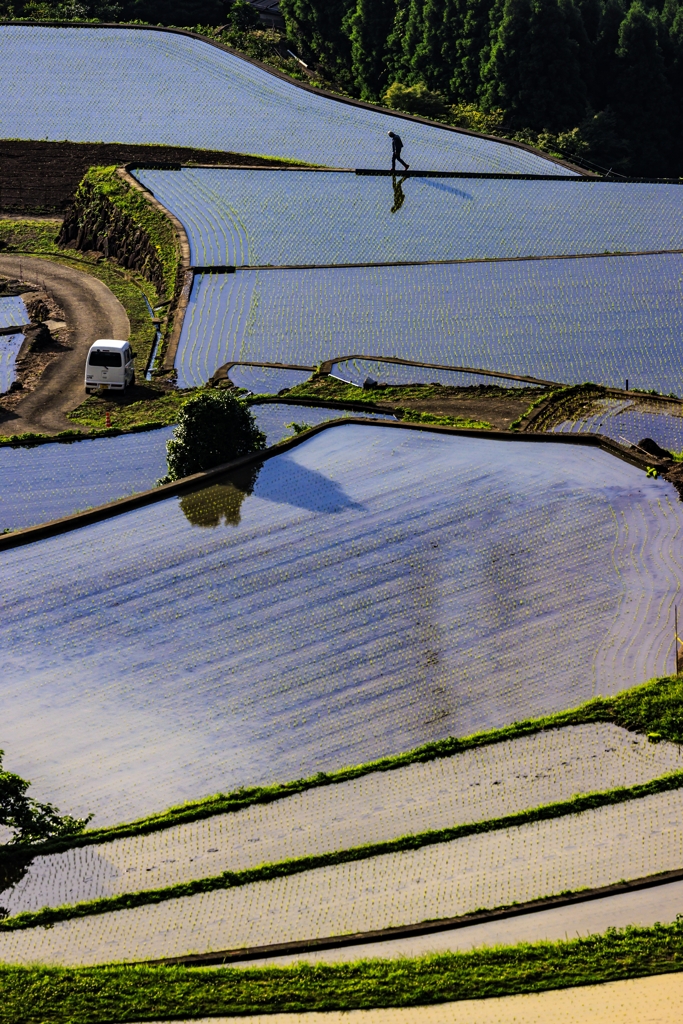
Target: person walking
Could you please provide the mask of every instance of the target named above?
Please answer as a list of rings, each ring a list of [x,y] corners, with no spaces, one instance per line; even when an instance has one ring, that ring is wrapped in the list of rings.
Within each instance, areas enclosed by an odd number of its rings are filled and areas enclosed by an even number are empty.
[[[407,171],[409,169],[409,165],[404,161],[400,155],[403,147],[402,139],[395,133],[389,130],[388,135],[392,140],[392,175],[396,170],[396,161],[400,162]]]

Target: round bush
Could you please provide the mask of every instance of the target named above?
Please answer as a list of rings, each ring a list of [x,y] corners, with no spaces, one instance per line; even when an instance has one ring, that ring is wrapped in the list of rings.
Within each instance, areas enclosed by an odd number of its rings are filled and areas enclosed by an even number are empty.
[[[177,426],[167,444],[168,481],[176,480],[236,459],[266,447],[265,435],[259,430],[247,405],[235,397],[227,390],[204,391],[188,401],[181,409]]]

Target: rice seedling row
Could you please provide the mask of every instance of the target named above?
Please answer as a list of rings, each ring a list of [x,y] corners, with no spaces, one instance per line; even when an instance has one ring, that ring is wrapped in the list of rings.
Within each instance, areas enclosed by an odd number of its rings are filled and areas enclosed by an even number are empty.
[[[186,227],[194,266],[307,265],[539,256],[683,249],[683,192],[678,185],[659,184],[589,183],[465,179],[457,181],[411,178],[398,186],[399,208],[396,182],[387,177],[359,177],[351,173],[185,168],[181,172],[140,169],[135,175]]]
[[[0,296],[0,328],[15,326],[21,326],[27,324],[30,318],[24,302],[20,296]]]
[[[152,30],[3,25],[0,29],[0,83],[5,100],[0,118],[0,137],[11,138],[166,144],[274,156],[332,166],[340,164],[340,139],[344,139],[343,162],[359,166],[389,167],[390,155],[386,131],[393,127],[400,131],[407,150],[424,168],[539,173],[573,173],[537,155],[521,149],[368,110],[311,93],[198,39]]]
[[[479,909],[525,902],[569,890],[597,887],[679,867],[683,824],[683,793],[674,792],[498,832],[312,871],[240,888],[186,897],[154,905],[58,923],[50,929],[34,929],[0,934],[0,956],[5,963],[43,962],[65,964],[89,964],[126,960],[143,960],[216,950],[257,946],[378,929],[460,915]]]
[[[494,386],[506,388],[529,388],[530,384],[509,378],[492,376],[481,374],[408,365],[364,358],[362,359],[346,359],[333,363],[332,376],[361,387],[368,377],[375,381],[396,386],[418,383],[436,383],[452,387]]]
[[[635,444],[641,439],[647,437],[654,439],[661,447],[677,453],[683,451],[683,410],[680,405],[673,403],[669,405],[660,402],[648,404],[647,399],[611,398],[599,398],[588,407],[577,411],[576,416],[550,426],[552,432],[565,433],[600,433],[621,443],[625,440]]]
[[[627,378],[632,386],[683,394],[683,379],[679,354],[683,325],[680,284],[683,255],[666,255],[466,265],[314,269],[310,270],[238,270],[236,274],[197,275],[183,326],[176,362],[180,386],[192,386],[207,380],[223,362],[241,359],[310,365],[351,352],[393,356],[448,365],[466,365],[569,383],[590,380],[621,388]]]
[[[158,889],[228,871],[239,871],[260,865],[366,845],[461,824],[498,818],[544,804],[560,802],[577,794],[633,786],[682,768],[681,753],[676,744],[650,744],[646,739],[606,722],[565,728],[466,751],[451,757],[410,766],[304,792],[270,804],[258,804],[237,813],[219,815],[178,827],[36,858],[13,888],[3,890],[0,901],[10,915],[147,889]]]
[[[56,443],[30,448],[0,447],[0,474],[4,483],[0,493],[0,530],[18,529],[59,518],[151,487],[166,471],[166,443],[172,431],[171,427],[143,433],[69,443]]]
[[[680,528],[679,504],[671,487],[599,451],[549,444],[535,446],[348,424],[323,432],[248,475],[1,555],[7,610],[0,625],[6,701],[5,763],[32,781],[35,794],[75,813],[96,812],[94,826],[112,824],[219,791],[304,776],[410,749],[433,739],[470,733],[573,706],[597,692],[613,693],[670,669],[671,605],[681,574],[671,543]],[[622,654],[634,634],[634,608],[645,652]],[[112,544],[117,553],[117,573],[109,567]]]

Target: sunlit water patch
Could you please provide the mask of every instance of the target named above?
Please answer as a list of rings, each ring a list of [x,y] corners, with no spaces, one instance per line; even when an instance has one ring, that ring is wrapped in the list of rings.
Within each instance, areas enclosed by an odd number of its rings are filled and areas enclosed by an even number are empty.
[[[428,266],[274,270],[243,270],[230,274],[196,276],[176,358],[180,386],[193,386],[207,380],[221,364],[234,359],[311,364],[352,353],[396,357],[450,365],[465,365],[566,383],[590,381],[621,387],[628,378],[633,386],[683,394],[683,307],[681,287],[683,255],[666,255]]]
[[[490,258],[675,249],[683,248],[683,189],[676,184],[534,181],[368,177],[350,173],[202,168],[186,168],[181,171],[139,170],[135,175],[182,222],[188,233],[193,264],[203,266],[321,264]]]
[[[359,416],[372,419],[395,419],[391,413],[387,414],[310,406],[285,403],[252,404],[251,410],[259,427],[266,434],[268,445],[288,437],[292,437],[303,428],[316,425],[331,420]]]
[[[293,387],[306,381],[310,376],[310,371],[303,371],[257,366],[234,365],[228,372],[229,379],[238,387],[243,388],[254,394],[277,394],[280,390]]]
[[[0,26],[0,84],[4,101],[0,113],[0,137],[10,138],[163,144],[269,155],[327,165],[389,167],[391,155],[387,129],[399,130],[404,141],[406,158],[426,169],[571,174],[567,169],[523,149],[365,109],[317,95],[203,41],[166,32],[139,29],[63,28],[29,25]]]
[[[0,530],[17,529],[56,519],[151,487],[166,471],[166,443],[173,427],[143,433],[67,443],[52,443],[30,448],[0,447]]]
[[[74,813],[93,810],[100,825],[243,784],[287,779],[396,752],[449,734],[462,734],[573,706],[596,692],[612,693],[670,668],[672,603],[682,578],[678,555],[681,507],[671,486],[599,451],[562,445],[501,442],[350,424],[329,430],[233,480],[1,555],[6,607],[0,625],[3,738],[7,766],[33,781],[34,794]]]

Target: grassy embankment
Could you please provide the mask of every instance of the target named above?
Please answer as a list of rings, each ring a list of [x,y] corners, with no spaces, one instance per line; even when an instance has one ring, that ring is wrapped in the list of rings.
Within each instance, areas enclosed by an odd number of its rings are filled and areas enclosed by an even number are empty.
[[[212,1016],[411,1006],[542,991],[673,972],[683,971],[683,918],[671,925],[608,931],[603,935],[568,941],[527,944],[416,958],[246,969],[202,969],[182,967],[122,966],[75,968],[43,967],[0,967],[1,1023],[9,1024],[101,1024],[108,1022],[182,1020]]]

